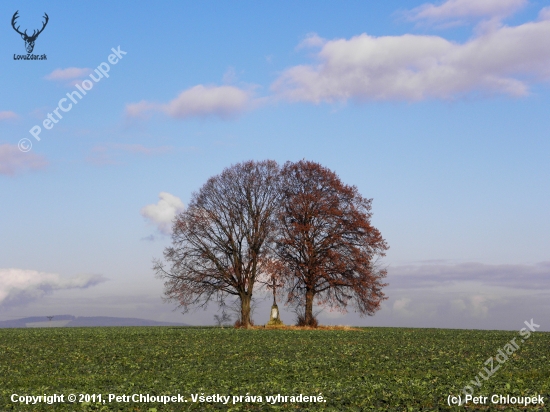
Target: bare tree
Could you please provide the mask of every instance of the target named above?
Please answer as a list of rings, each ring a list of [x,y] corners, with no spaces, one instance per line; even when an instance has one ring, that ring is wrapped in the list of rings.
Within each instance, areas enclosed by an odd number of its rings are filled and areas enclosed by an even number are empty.
[[[284,280],[289,303],[303,307],[303,324],[313,326],[317,325],[312,306],[314,301],[323,306],[345,311],[348,303],[353,302],[359,313],[371,315],[378,309],[382,300],[386,299],[381,288],[387,285],[380,282],[387,272],[376,267],[377,258],[383,256],[388,247],[380,232],[370,224],[372,199],[364,199],[358,192],[356,187],[344,185],[335,173],[317,163],[302,160],[296,163],[287,162],[281,172],[282,207],[279,214],[279,227],[275,249],[278,257],[280,277]]]
[[[254,285],[266,275],[267,257],[275,228],[275,212],[279,204],[279,168],[275,161],[249,161],[226,168],[221,174],[210,178],[198,193],[194,193],[187,209],[176,218],[173,228],[172,246],[165,249],[164,257],[172,266],[166,271],[163,263],[157,260],[154,267],[157,275],[165,280],[165,296],[167,300],[177,302],[184,312],[192,306],[205,307],[212,299],[223,305],[225,297],[234,296],[240,300],[240,325],[247,328],[251,323],[251,302]]]
[[[214,315],[214,319],[218,327],[223,327],[223,325],[228,323],[231,322],[232,318],[225,310],[222,310],[222,311],[221,315]]]

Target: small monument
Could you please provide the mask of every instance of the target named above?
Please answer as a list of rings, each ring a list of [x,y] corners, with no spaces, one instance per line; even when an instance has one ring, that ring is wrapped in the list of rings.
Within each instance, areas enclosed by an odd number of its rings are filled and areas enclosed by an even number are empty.
[[[273,275],[272,280],[272,284],[267,286],[268,288],[272,288],[273,290],[273,304],[271,308],[270,317],[270,319],[266,326],[270,326],[283,325],[283,323],[280,318],[280,313],[278,307],[276,303],[276,289],[277,287],[281,287],[282,285],[276,283],[275,277]]]

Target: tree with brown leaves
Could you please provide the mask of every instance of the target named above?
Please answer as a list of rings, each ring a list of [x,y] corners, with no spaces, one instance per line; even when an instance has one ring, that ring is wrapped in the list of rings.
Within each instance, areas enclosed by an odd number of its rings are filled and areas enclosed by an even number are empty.
[[[380,232],[370,224],[372,199],[364,199],[358,192],[356,187],[344,185],[335,173],[317,163],[303,160],[296,163],[287,162],[281,172],[282,207],[278,215],[279,228],[275,248],[279,263],[279,277],[285,284],[285,289],[288,294],[288,303],[305,307],[302,323],[307,326],[316,326],[316,320],[313,314],[313,303],[344,311],[349,303],[353,303],[361,315],[371,315],[380,308],[381,302],[386,299],[381,289],[387,284],[381,283],[387,272],[376,267],[376,258],[384,256],[388,247]]]
[[[167,300],[177,302],[184,312],[193,306],[205,307],[212,299],[223,305],[227,295],[240,299],[240,326],[247,327],[251,325],[251,300],[255,283],[268,276],[266,266],[269,260],[267,256],[275,228],[275,212],[279,204],[279,168],[275,161],[253,162],[249,161],[228,167],[219,175],[210,178],[198,193],[194,193],[187,209],[177,216],[173,227],[172,246],[167,248],[164,253],[165,259],[172,264],[167,272],[162,262],[156,260],[154,269],[159,277],[165,279],[165,295]]]

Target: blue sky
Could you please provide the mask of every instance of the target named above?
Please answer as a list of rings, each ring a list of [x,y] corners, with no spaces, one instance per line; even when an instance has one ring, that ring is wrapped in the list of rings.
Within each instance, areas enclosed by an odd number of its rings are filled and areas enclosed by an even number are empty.
[[[373,198],[373,222],[391,246],[383,262],[388,268],[387,300],[374,318],[321,312],[321,322],[358,325],[521,329],[524,319],[544,319],[550,316],[550,189],[550,82],[550,10],[547,0],[450,0],[431,3],[416,1],[372,2],[357,1],[199,2],[134,2],[132,6],[104,1],[63,3],[5,1],[1,3],[0,120],[0,320],[47,314],[139,317],[196,324],[212,323],[216,309],[183,315],[161,301],[162,281],[153,277],[152,263],[170,243],[166,220],[210,177],[232,164],[249,159],[314,160],[336,171],[345,183],[356,185],[364,197]],[[41,27],[45,12],[50,20],[36,41],[33,54],[48,56],[44,61],[14,60],[14,55],[25,55],[25,44],[9,23],[18,9],[17,26],[29,33]],[[66,96],[87,80],[92,88],[48,130],[42,123]],[[118,47],[127,53],[95,84],[89,77]],[[269,320],[268,302],[259,302],[254,318],[258,324]],[[29,132],[36,124],[42,128],[39,142]],[[294,315],[283,311],[283,321],[290,323]]]

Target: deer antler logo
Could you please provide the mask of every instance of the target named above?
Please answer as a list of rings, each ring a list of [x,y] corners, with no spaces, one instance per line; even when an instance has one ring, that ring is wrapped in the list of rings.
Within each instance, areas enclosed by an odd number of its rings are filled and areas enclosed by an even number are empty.
[[[47,24],[49,19],[48,15],[45,12],[44,15],[45,20],[43,23],[43,27],[39,30],[34,30],[32,35],[30,36],[27,35],[27,29],[25,32],[21,32],[18,27],[15,26],[18,15],[18,11],[16,11],[13,16],[11,21],[13,29],[18,33],[19,33],[25,42],[25,46],[28,54],[33,52],[35,42],[39,34],[43,31]]]

